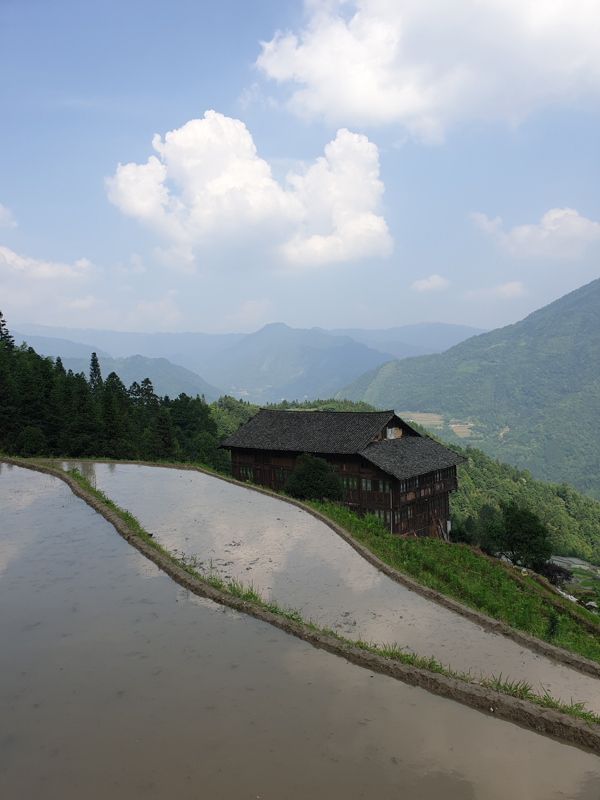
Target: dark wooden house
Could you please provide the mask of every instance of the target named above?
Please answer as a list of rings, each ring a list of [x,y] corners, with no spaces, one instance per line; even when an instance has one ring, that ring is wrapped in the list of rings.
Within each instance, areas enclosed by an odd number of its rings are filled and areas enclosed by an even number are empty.
[[[434,440],[415,431],[392,411],[370,412],[321,412],[277,411],[262,409],[221,445],[231,451],[233,477],[280,490],[303,453],[311,453],[336,466],[346,489],[346,504],[360,515],[370,513],[377,515],[392,534],[447,538],[449,514],[449,493],[457,488],[456,466],[464,459]]]

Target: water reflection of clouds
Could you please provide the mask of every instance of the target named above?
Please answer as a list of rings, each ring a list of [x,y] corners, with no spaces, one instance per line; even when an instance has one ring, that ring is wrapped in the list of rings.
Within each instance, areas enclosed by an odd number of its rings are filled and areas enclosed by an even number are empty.
[[[377,765],[382,784],[400,772],[406,773],[399,797],[456,800],[553,800],[572,797],[578,800],[598,800],[598,774],[564,770],[572,757],[582,766],[597,761],[597,757],[513,724],[473,710],[449,700],[433,696],[426,691],[354,666],[346,675],[344,682],[340,682],[337,660],[324,657],[319,662],[318,683],[325,688],[320,695],[322,719],[321,728],[326,736],[324,755],[342,762],[360,762],[366,753]],[[307,671],[310,653],[283,651],[280,666],[301,685],[314,678]],[[337,731],[337,739],[327,737],[331,731]],[[367,690],[365,676],[369,676]]]
[[[28,516],[20,513],[38,504],[44,504],[56,496],[64,485],[59,479],[47,476],[42,476],[38,473],[11,465],[1,464],[2,469],[0,476],[0,518],[3,522],[0,526],[0,576],[4,573],[9,565],[24,551],[31,545],[37,533],[31,526]],[[73,497],[68,490],[64,499],[64,505],[69,505]]]
[[[500,636],[482,631],[478,626],[404,588],[376,570],[322,522],[293,506],[201,473],[132,465],[97,464],[94,471],[97,486],[119,505],[131,511],[157,540],[170,550],[196,555],[206,568],[211,564],[224,575],[240,578],[287,607],[296,608],[322,626],[333,628],[349,638],[383,643],[395,643],[409,651],[436,658],[458,670],[498,674],[543,684],[554,697],[585,699],[593,710],[600,711],[600,697],[595,679],[553,663]]]
[[[0,582],[0,641],[11,643],[4,650],[0,717],[9,736],[10,759],[5,759],[0,780],[6,797],[80,797],[99,798],[148,796],[197,798],[199,784],[208,798],[256,795],[281,798],[370,797],[439,800],[558,800],[563,797],[596,800],[600,765],[598,757],[353,665],[249,617],[192,595],[167,579],[141,584],[145,561],[117,535],[110,525],[57,481],[59,494],[44,491],[53,481],[45,475],[15,469],[16,487],[36,485],[39,502],[30,504],[25,515],[9,513],[10,526],[0,526],[0,538],[13,539],[26,529],[37,534],[8,581]],[[273,523],[268,536],[279,536],[279,527]]]
[[[58,492],[63,484],[59,479],[49,476],[47,481],[35,481],[36,472],[11,465],[1,464],[4,468],[0,474],[0,512],[9,509],[15,511],[24,510],[33,503]]]

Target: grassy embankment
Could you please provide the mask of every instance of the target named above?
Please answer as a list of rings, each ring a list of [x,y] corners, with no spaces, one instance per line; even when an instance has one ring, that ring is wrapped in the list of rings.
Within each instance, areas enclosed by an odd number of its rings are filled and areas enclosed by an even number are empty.
[[[193,577],[232,597],[238,598],[249,604],[285,618],[299,626],[304,625],[316,632],[333,638],[341,644],[357,648],[401,663],[497,691],[512,697],[528,701],[543,708],[551,709],[594,725],[600,725],[600,716],[585,709],[585,703],[572,701],[568,704],[555,700],[545,691],[541,694],[534,692],[531,685],[525,681],[513,681],[502,676],[475,676],[469,672],[457,672],[432,657],[427,658],[414,653],[406,653],[396,644],[377,644],[360,640],[350,640],[327,628],[319,628],[310,620],[305,622],[299,611],[282,606],[274,599],[266,600],[252,586],[236,579],[227,579],[212,570],[205,570],[194,557],[177,557],[157,543],[144,529],[139,522],[130,512],[119,507],[102,492],[94,487],[77,469],[65,471],[86,491],[98,499],[114,512],[128,525],[129,529],[148,545],[167,557]],[[360,520],[348,512],[353,519],[363,523],[362,528],[378,539],[382,538],[374,523],[380,524],[376,518]],[[311,504],[323,513],[326,507],[331,513],[331,508],[322,504]],[[335,506],[333,511],[345,511],[341,507]]]
[[[600,618],[565,599],[528,576],[513,574],[513,569],[495,559],[488,558],[465,545],[447,543],[431,539],[403,539],[389,535],[374,516],[358,517],[346,508],[335,504],[312,501],[308,504],[338,524],[387,564],[411,577],[418,582],[525,633],[600,663]],[[592,633],[593,627],[599,628],[597,633]]]

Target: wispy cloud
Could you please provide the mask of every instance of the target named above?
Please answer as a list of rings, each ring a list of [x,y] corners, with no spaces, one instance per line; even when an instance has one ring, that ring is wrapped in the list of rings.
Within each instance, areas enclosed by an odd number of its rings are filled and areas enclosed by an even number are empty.
[[[6,207],[0,204],[0,228],[13,228],[17,227],[17,223],[13,216],[11,211]]]
[[[486,298],[507,299],[514,299],[525,295],[525,289],[522,281],[514,281],[485,288],[475,289],[467,291],[465,296],[469,299],[482,299]]]
[[[582,217],[576,210],[568,208],[548,210],[541,218],[538,224],[528,224],[514,227],[506,234],[502,229],[502,220],[499,216],[490,221],[484,214],[476,213],[471,215],[480,229],[493,237],[498,246],[515,258],[534,258],[573,259],[580,258],[590,244],[600,241],[600,223]]]
[[[443,277],[438,274],[433,274],[427,278],[414,281],[411,286],[411,289],[421,292],[434,291],[438,291],[444,289],[450,284],[450,280]]]

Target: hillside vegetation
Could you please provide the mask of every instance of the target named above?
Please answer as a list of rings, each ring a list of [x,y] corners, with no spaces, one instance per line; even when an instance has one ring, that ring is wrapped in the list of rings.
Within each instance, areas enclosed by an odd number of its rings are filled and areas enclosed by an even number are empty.
[[[496,461],[479,449],[441,442],[466,458],[466,462],[458,467],[458,491],[451,495],[451,512],[453,525],[467,525],[470,519],[474,522],[485,503],[498,507],[503,503],[513,501],[534,511],[548,527],[555,555],[575,556],[600,565],[600,502],[583,496],[565,483],[557,485],[534,479],[530,472]],[[220,436],[228,436],[258,412],[259,406],[224,396],[211,406]],[[305,403],[284,403],[268,407],[303,411],[337,411],[341,410],[372,411],[377,410],[367,403],[336,400],[319,400]],[[411,425],[421,433],[428,433],[421,425]]]
[[[0,450],[10,455],[102,458],[159,461],[197,461],[227,470],[229,463],[228,455],[218,448],[220,441],[210,407],[201,397],[182,394],[174,400],[157,396],[149,378],[126,387],[114,371],[104,379],[97,357],[92,356],[89,375],[66,370],[60,359],[45,358],[23,345],[16,347],[0,314]]]
[[[450,446],[452,450],[461,453],[468,461],[458,467],[458,491],[452,494],[450,503],[453,526],[468,524],[470,518],[474,521],[485,504],[499,505],[512,500],[534,511],[548,527],[555,555],[575,556],[600,565],[600,503],[592,498],[584,497],[566,484],[556,485],[533,479],[528,470],[522,470],[493,460],[482,451],[471,447]]]
[[[376,407],[436,413],[443,416],[445,425],[440,433],[447,441],[460,441],[449,426],[452,421],[470,423],[470,441],[491,456],[530,471],[534,477],[558,483],[566,482],[585,494],[600,499],[600,297],[600,280],[596,280],[530,315],[516,324],[471,338],[442,353],[389,362],[365,374],[339,392],[335,397],[366,401]]]

